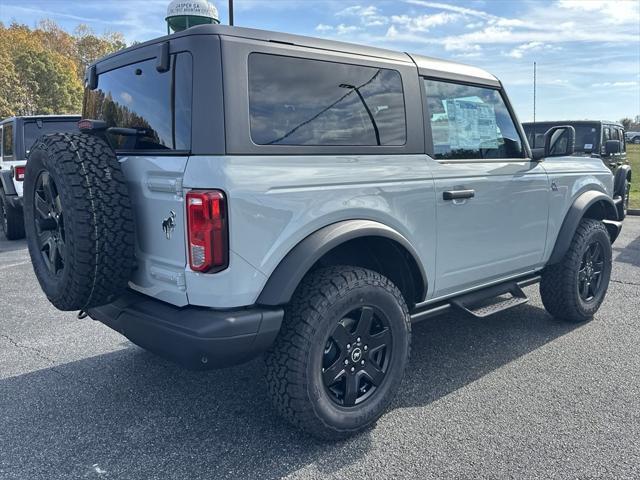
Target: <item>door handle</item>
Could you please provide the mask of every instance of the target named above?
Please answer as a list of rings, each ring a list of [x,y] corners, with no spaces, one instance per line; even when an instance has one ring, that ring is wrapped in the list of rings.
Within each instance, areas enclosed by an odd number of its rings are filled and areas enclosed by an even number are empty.
[[[461,190],[443,191],[443,200],[447,200],[466,199],[475,197],[475,190]]]

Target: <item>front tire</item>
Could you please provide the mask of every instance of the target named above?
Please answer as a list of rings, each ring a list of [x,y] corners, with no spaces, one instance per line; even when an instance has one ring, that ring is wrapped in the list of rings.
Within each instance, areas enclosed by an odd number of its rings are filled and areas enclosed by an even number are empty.
[[[600,221],[592,219],[583,219],[577,229],[569,249],[561,262],[547,267],[543,273],[540,288],[543,303],[547,311],[557,319],[577,323],[589,320],[597,312],[605,297],[609,284],[612,267],[612,254],[610,238],[604,224]]]
[[[397,287],[385,277],[376,272],[362,268],[341,266],[323,268],[309,274],[298,288],[287,310],[280,335],[266,357],[268,388],[271,399],[278,412],[291,423],[317,438],[326,439],[344,438],[363,430],[375,422],[387,408],[399,386],[408,360],[410,348],[410,318],[405,301]]]

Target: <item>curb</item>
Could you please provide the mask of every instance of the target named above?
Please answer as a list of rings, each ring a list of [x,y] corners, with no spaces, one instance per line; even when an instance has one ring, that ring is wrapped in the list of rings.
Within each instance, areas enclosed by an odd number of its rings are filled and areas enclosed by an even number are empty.
[[[628,215],[640,216],[640,209],[628,209],[627,212]]]

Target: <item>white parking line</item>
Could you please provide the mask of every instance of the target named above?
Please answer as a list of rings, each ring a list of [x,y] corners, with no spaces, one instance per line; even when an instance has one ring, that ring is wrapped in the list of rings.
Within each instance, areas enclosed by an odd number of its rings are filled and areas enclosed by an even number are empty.
[[[25,265],[30,263],[30,261],[26,261],[18,263],[17,263],[1,266],[0,265],[0,270],[3,270],[18,266]]]

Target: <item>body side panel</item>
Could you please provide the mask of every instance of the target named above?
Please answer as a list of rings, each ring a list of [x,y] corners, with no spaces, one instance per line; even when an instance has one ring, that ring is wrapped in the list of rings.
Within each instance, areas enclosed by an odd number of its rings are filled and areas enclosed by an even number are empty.
[[[577,157],[553,157],[545,159],[541,164],[548,174],[551,185],[551,192],[549,207],[549,223],[546,246],[543,260],[545,264],[549,259],[553,250],[564,220],[569,210],[575,201],[582,193],[592,190],[604,193],[609,197],[613,197],[613,176],[610,171],[599,158]]]
[[[444,296],[481,284],[541,267],[545,247],[549,200],[548,196],[549,186],[547,175],[538,162],[532,162],[525,159],[501,160],[433,161],[437,203],[437,225],[438,239],[435,286],[436,296]],[[475,197],[463,200],[443,200],[443,194],[446,190],[475,190]]]
[[[428,160],[425,155],[344,155],[338,156],[253,156],[193,157],[189,159],[184,178],[184,188],[219,188],[226,192],[228,200],[230,243],[231,252],[261,273],[251,276],[253,293],[244,295],[242,304],[232,289],[248,272],[236,271],[233,264],[222,274],[197,276],[198,286],[191,282],[192,274],[188,272],[187,281],[190,302],[197,298],[205,304],[221,308],[245,305],[254,303],[269,277],[284,257],[306,237],[325,226],[345,220],[359,219],[376,221],[395,230],[412,244],[422,261],[428,278],[435,270],[436,223],[434,185]],[[198,288],[198,297],[192,296],[192,288]]]

